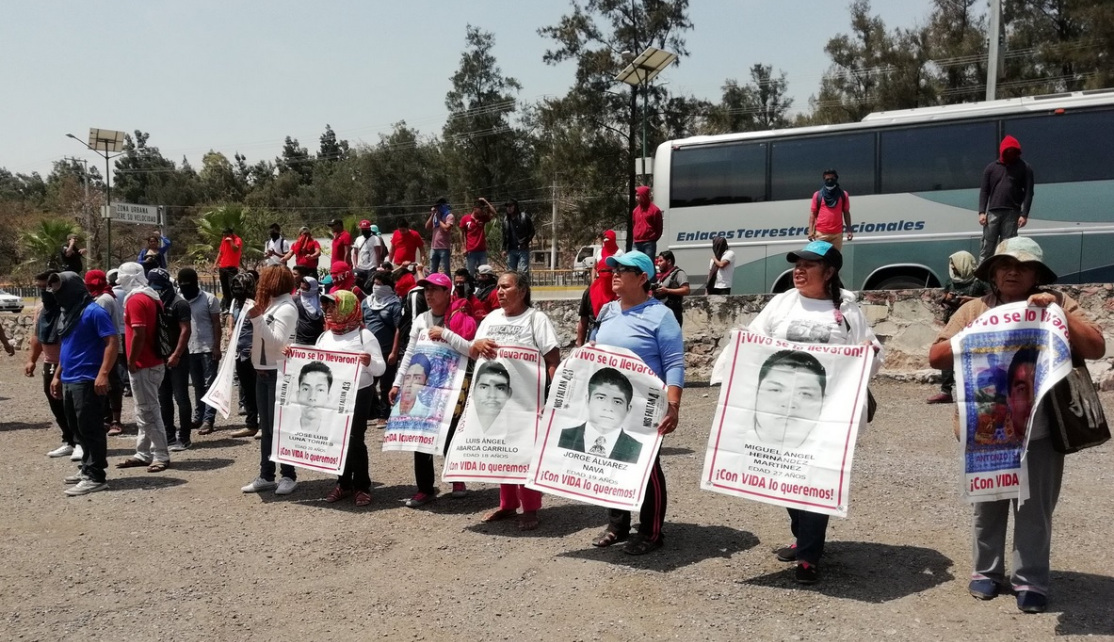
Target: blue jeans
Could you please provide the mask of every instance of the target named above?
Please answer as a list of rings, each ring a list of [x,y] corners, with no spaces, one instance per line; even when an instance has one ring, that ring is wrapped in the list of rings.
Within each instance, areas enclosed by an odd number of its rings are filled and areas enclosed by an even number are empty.
[[[528,274],[530,266],[530,254],[529,250],[509,250],[507,253],[508,258],[507,263],[508,270],[521,272]]]
[[[450,254],[450,249],[433,249],[431,252],[431,257],[429,269],[429,274],[440,271],[451,277]]]
[[[262,431],[260,442],[260,470],[259,477],[272,483],[275,479],[276,464],[271,459],[273,431],[274,427],[274,413],[277,385],[277,370],[256,370],[256,395],[260,424]],[[288,464],[283,464],[279,467],[282,476],[296,481],[296,472],[294,467]]]
[[[158,401],[168,443],[175,441],[176,435],[174,417],[176,405],[178,412],[177,440],[183,443],[190,443],[191,419],[191,404],[189,396],[189,370],[188,355],[184,355],[176,367],[167,366],[166,370],[158,391]]]
[[[656,258],[656,241],[636,242],[633,243],[633,249],[642,252],[652,259]]]
[[[216,409],[204,403],[201,399],[208,391],[215,379],[219,363],[213,361],[211,351],[202,353],[189,353],[189,372],[195,398],[194,403],[193,422],[215,422]]]
[[[472,274],[474,278],[478,267],[487,263],[487,251],[473,251],[466,253],[466,267],[470,274]]]
[[[69,426],[76,433],[83,450],[83,456],[81,462],[81,472],[94,481],[102,483],[106,481],[107,458],[107,441],[103,422],[104,408],[107,403],[107,397],[96,394],[93,380],[63,384],[63,403]]]

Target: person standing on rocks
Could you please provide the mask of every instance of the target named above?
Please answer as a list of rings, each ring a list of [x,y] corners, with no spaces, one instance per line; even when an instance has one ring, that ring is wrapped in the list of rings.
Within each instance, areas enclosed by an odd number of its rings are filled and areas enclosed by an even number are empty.
[[[1018,229],[1026,226],[1034,193],[1034,173],[1032,167],[1021,159],[1021,145],[1015,137],[1006,135],[1001,142],[999,158],[987,165],[984,170],[980,188],[978,219],[983,229],[979,260],[980,264],[988,259],[1000,242],[1017,236]]]

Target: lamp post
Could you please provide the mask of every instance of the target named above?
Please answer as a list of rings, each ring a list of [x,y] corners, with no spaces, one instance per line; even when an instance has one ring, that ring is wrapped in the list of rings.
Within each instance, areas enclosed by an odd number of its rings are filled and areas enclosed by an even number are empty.
[[[649,82],[677,59],[677,54],[652,47],[647,47],[615,76],[615,80],[631,85],[631,110],[632,128],[631,138],[633,138],[633,121],[637,103],[636,87],[642,94],[643,99],[642,120],[642,175],[649,174],[646,167],[647,149],[648,90]],[[633,217],[634,171],[633,165],[631,171],[630,202],[627,225],[627,252],[633,247]],[[633,141],[630,141],[629,147],[633,147]]]
[[[108,214],[106,218],[106,238],[107,242],[104,259],[104,265],[106,272],[111,266],[111,175],[109,169],[109,160],[122,154],[124,133],[119,131],[90,128],[89,133],[89,142],[87,143],[70,133],[66,133],[67,137],[76,140],[87,148],[105,159],[106,210]]]

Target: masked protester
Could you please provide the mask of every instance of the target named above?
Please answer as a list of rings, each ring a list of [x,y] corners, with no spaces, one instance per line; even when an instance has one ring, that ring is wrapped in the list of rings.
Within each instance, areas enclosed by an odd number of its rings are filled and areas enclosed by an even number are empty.
[[[240,334],[233,336],[234,332],[247,300],[255,298],[256,278],[254,272],[239,273],[234,277],[231,287],[233,299],[228,322],[228,329],[230,337],[229,350],[235,350],[236,358],[234,363],[239,383],[238,391],[241,414],[245,415],[245,428],[232,432],[231,437],[254,437],[259,431],[259,416],[256,401],[256,373],[252,364],[251,355],[253,332],[253,324],[247,321],[241,326]]]
[[[298,319],[295,340],[298,345],[314,345],[319,337],[325,330],[325,321],[320,302],[319,286],[317,280],[311,277],[304,277],[300,280],[296,298],[293,299],[298,310]]]
[[[159,296],[166,314],[164,318],[171,321],[171,343],[176,347],[166,361],[166,373],[159,389],[159,401],[169,449],[172,453],[184,450],[191,445],[192,410],[189,395],[189,363],[188,346],[192,333],[192,315],[189,304],[177,293],[168,272],[159,267],[148,272],[149,283]],[[178,410],[178,424],[175,428],[175,405]]]
[[[54,458],[77,456],[75,461],[80,461],[82,456],[81,450],[77,443],[74,429],[68,424],[62,399],[51,396],[50,385],[59,366],[61,343],[59,332],[61,308],[52,289],[48,287],[49,279],[57,273],[52,270],[36,275],[35,280],[36,285],[40,290],[41,302],[36,308],[32,321],[33,332],[29,333],[31,349],[24,371],[26,376],[32,377],[39,357],[43,356],[42,385],[51,411],[61,431],[63,443],[57,448],[48,452],[46,456]]]
[[[278,265],[283,263],[283,257],[290,252],[291,245],[289,241],[282,235],[281,228],[278,223],[271,223],[269,230],[269,237],[265,244],[264,251],[264,265]]]
[[[814,193],[811,203],[811,212],[809,220],[809,240],[820,240],[828,242],[841,251],[845,232],[847,241],[852,240],[853,236],[848,193],[839,186],[837,173],[835,169],[824,170],[822,188]]]
[[[84,281],[87,289],[97,305],[101,306],[112,318],[114,324],[118,327],[122,325],[123,312],[122,307],[123,301],[118,301],[104,271],[98,270],[90,270],[85,274]],[[116,362],[109,376],[109,392],[104,422],[110,436],[121,434],[123,430],[121,421],[124,387],[119,365],[123,358],[123,342],[118,342],[120,346]]]
[[[362,220],[359,224],[359,235],[354,241],[351,253],[351,265],[353,265],[357,283],[362,289],[367,287],[368,279],[380,264],[385,250],[383,242],[378,233],[377,227],[372,225],[369,220]]]
[[[191,427],[200,429],[198,433],[204,435],[213,433],[216,414],[216,410],[202,401],[216,377],[219,362],[221,358],[221,330],[220,321],[221,311],[219,302],[214,295],[201,289],[197,272],[191,268],[184,268],[178,272],[178,285],[181,296],[189,306],[191,314],[191,331],[188,343],[188,369],[194,396]],[[230,297],[235,301],[230,282]]]
[[[475,288],[471,275],[466,268],[458,268],[454,274],[454,286],[452,298],[453,303],[460,301],[466,302],[468,306],[468,313],[476,320],[477,324],[487,315],[488,311],[486,305],[474,295]]]
[[[375,337],[379,345],[381,354],[385,356],[386,369],[377,380],[378,391],[373,387],[372,413],[371,417],[376,427],[383,427],[390,414],[390,406],[387,401],[390,388],[395,376],[400,350],[402,314],[402,301],[395,292],[390,273],[386,271],[376,271],[371,278],[372,286],[371,295],[365,299],[361,306],[364,325]]]

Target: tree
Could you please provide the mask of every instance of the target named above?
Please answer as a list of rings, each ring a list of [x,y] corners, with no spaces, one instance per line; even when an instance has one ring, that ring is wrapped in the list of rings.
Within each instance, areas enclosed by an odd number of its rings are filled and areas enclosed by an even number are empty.
[[[1114,62],[1109,54],[1114,43],[1114,5],[1109,2],[1092,2],[1085,0],[1017,0],[1006,5],[1003,14],[1006,30],[1005,82],[999,84],[1000,96],[1028,95],[1108,87],[1114,80]]]
[[[199,174],[200,189],[203,200],[207,202],[228,202],[241,201],[248,188],[244,179],[245,174],[232,164],[224,154],[210,150],[202,158],[202,168]],[[242,162],[242,157],[237,154],[237,162]]]
[[[766,130],[787,127],[789,123],[788,113],[793,101],[787,96],[788,84],[786,75],[783,71],[775,78],[772,73],[772,66],[758,63],[750,68],[751,83],[740,86],[735,79],[727,79],[723,88],[721,103],[711,108],[709,116],[709,129],[714,133]]]
[[[974,7],[979,0],[934,0],[927,30],[927,54],[935,71],[933,79],[942,102],[949,104],[981,100],[984,94],[986,77],[987,20],[985,16],[977,13]]]
[[[347,157],[349,150],[349,144],[347,140],[338,140],[335,133],[329,124],[326,124],[326,129],[320,138],[320,147],[317,156],[317,160],[321,161],[336,162],[343,160]]]
[[[261,230],[253,230],[247,208],[235,204],[210,209],[198,218],[196,231],[199,238],[198,242],[189,248],[189,254],[198,260],[209,261],[216,257],[223,238],[224,230],[231,228],[235,234],[243,238],[262,237]],[[243,253],[245,260],[262,258],[262,251],[259,247],[245,243]]]
[[[280,158],[276,158],[276,164],[280,176],[284,174],[293,174],[296,178],[296,184],[309,184],[312,180],[313,169],[312,165],[313,161],[305,147],[301,147],[297,139],[286,136]]]
[[[21,235],[20,241],[25,253],[25,262],[38,268],[47,269],[61,269],[60,253],[61,249],[66,243],[70,234],[80,234],[80,229],[71,221],[59,218],[44,218],[39,220],[35,226]]]

